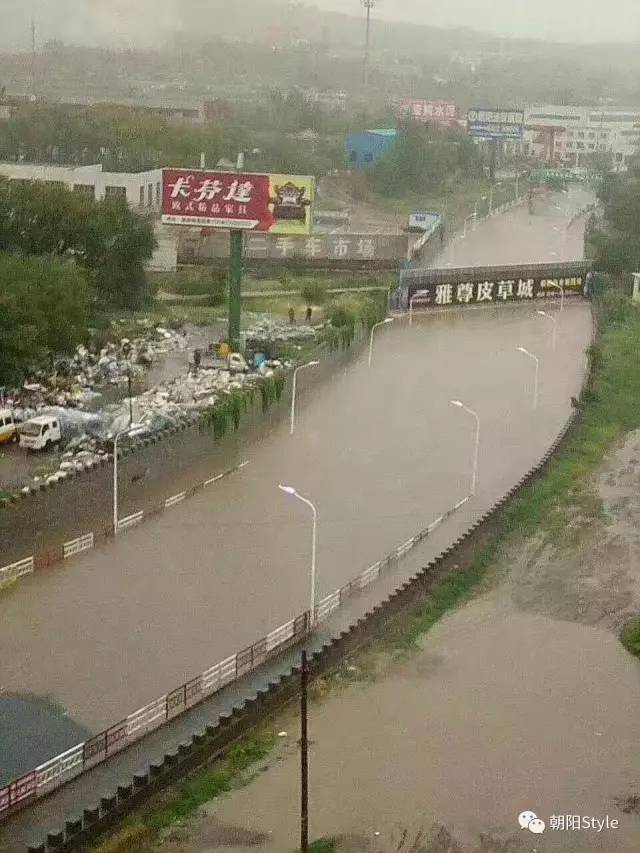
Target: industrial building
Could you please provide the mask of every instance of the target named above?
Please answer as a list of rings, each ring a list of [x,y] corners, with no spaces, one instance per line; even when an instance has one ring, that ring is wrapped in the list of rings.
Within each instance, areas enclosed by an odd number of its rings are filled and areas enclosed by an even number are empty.
[[[363,168],[371,165],[384,156],[392,146],[399,132],[395,129],[372,129],[349,134],[346,141],[346,156],[348,164],[355,168]]]
[[[525,108],[525,130],[523,142],[524,155],[535,156],[549,162],[553,161],[565,165],[580,166],[582,157],[598,153],[609,155],[615,169],[621,170],[626,168],[631,158],[637,153],[640,142],[640,109],[578,107],[572,106],[543,105]]]
[[[21,163],[0,163],[0,176],[15,180],[43,182],[52,185],[65,187],[74,192],[84,193],[93,197],[97,200],[120,197],[126,200],[129,206],[156,212],[160,212],[162,201],[162,170],[158,169],[136,173],[124,173],[104,172],[101,164],[81,166],[68,166]]]

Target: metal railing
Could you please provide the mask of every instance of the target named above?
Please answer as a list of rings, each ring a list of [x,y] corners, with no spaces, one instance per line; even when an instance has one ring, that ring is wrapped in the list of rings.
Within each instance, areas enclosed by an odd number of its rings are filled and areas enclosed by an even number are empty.
[[[214,694],[230,683],[252,671],[286,648],[302,640],[311,630],[310,612],[306,611],[271,632],[251,645],[226,658],[185,683],[130,714],[125,718],[82,743],[78,744],[0,788],[0,820],[80,775]],[[324,597],[315,606],[315,623],[323,622],[342,604],[375,581],[387,569],[429,535],[470,500],[469,495],[414,536],[395,548],[388,556],[363,571],[347,584]],[[70,554],[90,547],[90,534],[64,546]],[[33,570],[33,558],[13,565],[21,568],[22,574]],[[125,518],[120,525],[130,520]]]

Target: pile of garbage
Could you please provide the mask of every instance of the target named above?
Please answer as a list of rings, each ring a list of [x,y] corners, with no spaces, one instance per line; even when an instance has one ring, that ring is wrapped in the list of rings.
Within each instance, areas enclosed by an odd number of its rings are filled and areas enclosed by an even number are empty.
[[[125,386],[140,379],[145,369],[149,367],[161,356],[169,352],[186,349],[188,344],[185,332],[178,332],[159,326],[146,328],[142,336],[131,339],[124,337],[117,342],[109,343],[98,351],[79,345],[72,357],[59,358],[53,361],[48,371],[40,371],[13,396],[13,406],[17,409],[39,409],[45,406],[59,406],[82,409],[92,406],[102,395],[99,390],[109,386]]]
[[[319,326],[289,324],[284,321],[264,316],[249,327],[246,331],[247,341],[264,342],[265,344],[271,342],[295,342],[303,340],[310,340],[316,337]]]
[[[97,463],[112,451],[114,437],[119,433],[126,433],[129,438],[143,437],[185,423],[195,422],[203,410],[215,405],[230,391],[257,384],[262,377],[273,375],[275,370],[284,366],[280,361],[264,360],[254,369],[241,374],[217,367],[204,366],[134,397],[104,407],[95,413],[57,406],[44,406],[37,409],[23,409],[25,419],[38,415],[50,415],[59,417],[63,437],[64,449],[58,469],[45,477],[34,477],[34,482],[45,480],[50,483],[65,478],[70,472],[83,470],[87,465]]]

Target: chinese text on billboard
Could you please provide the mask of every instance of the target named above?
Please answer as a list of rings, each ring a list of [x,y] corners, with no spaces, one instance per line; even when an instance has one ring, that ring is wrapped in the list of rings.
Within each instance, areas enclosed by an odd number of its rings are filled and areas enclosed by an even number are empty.
[[[453,103],[449,103],[442,101],[429,101],[422,99],[401,98],[399,102],[399,114],[417,121],[425,123],[447,123],[454,122],[458,117],[458,107]]]
[[[467,116],[468,130],[471,135],[478,138],[499,139],[522,139],[524,120],[524,111],[505,109],[492,110],[488,109],[470,109]]]
[[[191,171],[182,169],[165,169],[163,173],[163,195],[162,222],[166,224],[266,232],[277,234],[309,234],[311,230],[312,210],[315,193],[315,179],[309,176],[265,175],[248,173]]]

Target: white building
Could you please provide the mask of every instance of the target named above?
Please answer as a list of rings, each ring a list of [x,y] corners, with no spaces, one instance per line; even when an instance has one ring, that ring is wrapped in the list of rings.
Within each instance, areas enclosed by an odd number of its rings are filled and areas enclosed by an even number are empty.
[[[101,164],[82,166],[64,166],[21,163],[0,163],[0,175],[12,180],[33,181],[41,182],[57,186],[64,186],[73,191],[93,196],[97,200],[112,197],[120,197],[126,199],[129,205],[138,209],[159,212],[162,204],[162,170],[158,169],[139,173],[122,173],[104,172]]]
[[[573,107],[548,105],[525,108],[525,153],[551,161],[579,166],[582,155],[610,154],[614,168],[625,169],[631,157],[638,153],[640,142],[640,109]]]

